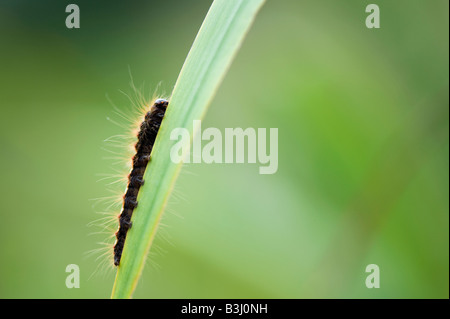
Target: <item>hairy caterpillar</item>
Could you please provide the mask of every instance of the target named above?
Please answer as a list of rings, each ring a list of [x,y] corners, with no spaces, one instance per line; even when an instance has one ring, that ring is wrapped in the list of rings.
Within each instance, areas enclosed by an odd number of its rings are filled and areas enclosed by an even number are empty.
[[[137,142],[135,145],[135,154],[132,160],[132,168],[128,178],[128,183],[126,191],[123,197],[123,204],[121,212],[119,216],[119,230],[115,233],[116,239],[114,246],[114,265],[119,266],[126,237],[128,230],[132,227],[131,219],[134,209],[138,206],[137,199],[138,193],[140,188],[144,182],[143,178],[146,167],[150,159],[152,149],[169,101],[162,99],[157,99],[145,116],[144,121],[140,124],[140,129],[137,135]]]
[[[125,105],[119,106],[106,94],[107,99],[113,108],[114,117],[106,116],[107,120],[121,131],[103,140],[104,145],[100,148],[108,154],[102,158],[109,163],[104,167],[111,172],[99,173],[95,175],[102,177],[96,181],[104,183],[104,189],[111,195],[89,199],[95,203],[91,206],[101,217],[91,221],[86,226],[94,227],[97,231],[89,232],[89,236],[98,236],[97,247],[84,253],[85,257],[95,257],[96,267],[89,278],[102,273],[105,274],[119,266],[127,234],[131,226],[132,215],[137,203],[137,198],[143,182],[143,177],[148,164],[151,159],[153,146],[170,100],[166,94],[159,93],[161,82],[157,85],[153,92],[146,93],[143,86],[136,87],[130,72],[131,80],[130,84],[132,92],[118,91],[126,97]],[[158,234],[159,238],[171,245],[170,236],[165,230],[166,224],[160,223]],[[155,244],[149,254],[153,256],[166,252],[163,248]],[[156,270],[160,267],[153,258],[150,263]],[[175,197],[181,198],[179,193],[174,193]],[[169,212],[179,217],[173,212],[168,209]]]

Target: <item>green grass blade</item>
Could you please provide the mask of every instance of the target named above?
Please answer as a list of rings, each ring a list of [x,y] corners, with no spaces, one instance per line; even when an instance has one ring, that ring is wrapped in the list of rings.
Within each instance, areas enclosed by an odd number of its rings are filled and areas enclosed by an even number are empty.
[[[177,141],[170,141],[170,132],[176,128],[188,128],[192,138],[193,131],[192,124],[194,120],[202,119],[217,89],[221,82],[264,0],[215,0],[210,9],[199,31],[181,71],[173,91],[167,112],[163,121],[152,153],[152,157],[144,176],[145,182],[140,191],[138,198],[139,205],[135,210],[132,217],[133,227],[129,230],[125,244],[120,266],[117,273],[112,293],[112,298],[130,298],[136,286],[144,265],[145,259],[157,230],[158,225],[168,198],[181,168],[181,164],[173,163],[170,159],[170,150]]]

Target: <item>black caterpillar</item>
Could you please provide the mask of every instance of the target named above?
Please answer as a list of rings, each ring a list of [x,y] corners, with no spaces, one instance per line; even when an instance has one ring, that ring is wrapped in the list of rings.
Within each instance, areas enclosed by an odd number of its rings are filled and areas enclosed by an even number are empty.
[[[135,146],[136,153],[132,160],[132,169],[128,177],[128,184],[125,195],[123,197],[123,206],[119,218],[119,230],[115,233],[116,241],[114,245],[114,265],[119,266],[126,237],[128,230],[132,227],[131,219],[134,209],[138,206],[137,199],[138,193],[140,188],[144,182],[143,177],[148,163],[150,159],[152,149],[169,101],[162,99],[157,99],[152,106],[150,110],[146,113],[144,121],[141,123],[139,132],[137,136],[138,140]]]

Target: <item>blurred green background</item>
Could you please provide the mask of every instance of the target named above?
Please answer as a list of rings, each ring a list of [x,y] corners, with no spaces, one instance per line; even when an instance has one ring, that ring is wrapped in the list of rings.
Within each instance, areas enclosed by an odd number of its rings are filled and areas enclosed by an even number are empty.
[[[276,0],[267,0],[208,111],[201,127],[279,128],[279,169],[275,175],[259,175],[257,164],[185,164],[177,184],[134,298],[448,298],[449,294],[448,45],[448,1]],[[90,235],[94,230],[86,225],[99,217],[91,199],[109,195],[105,182],[97,182],[101,173],[113,173],[103,140],[124,130],[106,119],[115,115],[107,96],[122,110],[131,106],[120,90],[131,94],[129,68],[136,84],[151,93],[161,81],[160,91],[169,95],[211,1],[75,1],[81,12],[81,29],[67,29],[65,8],[71,1],[0,1],[0,136],[1,150],[0,298],[110,298],[115,270],[95,272],[99,261],[85,255],[106,237]],[[371,2],[381,6],[381,29],[367,29],[365,8]],[[67,264],[78,264],[81,271],[81,288],[68,290],[65,285]],[[374,263],[380,267],[380,289],[365,288],[365,266]]]

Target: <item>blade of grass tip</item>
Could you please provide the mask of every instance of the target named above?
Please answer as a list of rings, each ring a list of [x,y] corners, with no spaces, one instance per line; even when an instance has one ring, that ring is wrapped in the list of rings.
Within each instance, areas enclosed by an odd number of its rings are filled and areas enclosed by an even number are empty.
[[[145,184],[141,187],[138,197],[139,206],[134,211],[132,219],[133,227],[129,230],[125,243],[120,265],[117,272],[111,298],[131,298],[143,268],[145,260],[155,234],[166,203],[181,168],[181,164],[172,162],[170,158],[170,152],[173,145],[179,141],[170,141],[170,133],[177,128],[183,128],[188,129],[191,139],[196,130],[192,126],[193,121],[202,119],[216,91],[227,71],[258,11],[265,0],[215,0],[209,10],[192,46],[175,85],[167,111],[156,140],[152,153],[152,159],[148,165],[144,176]]]

